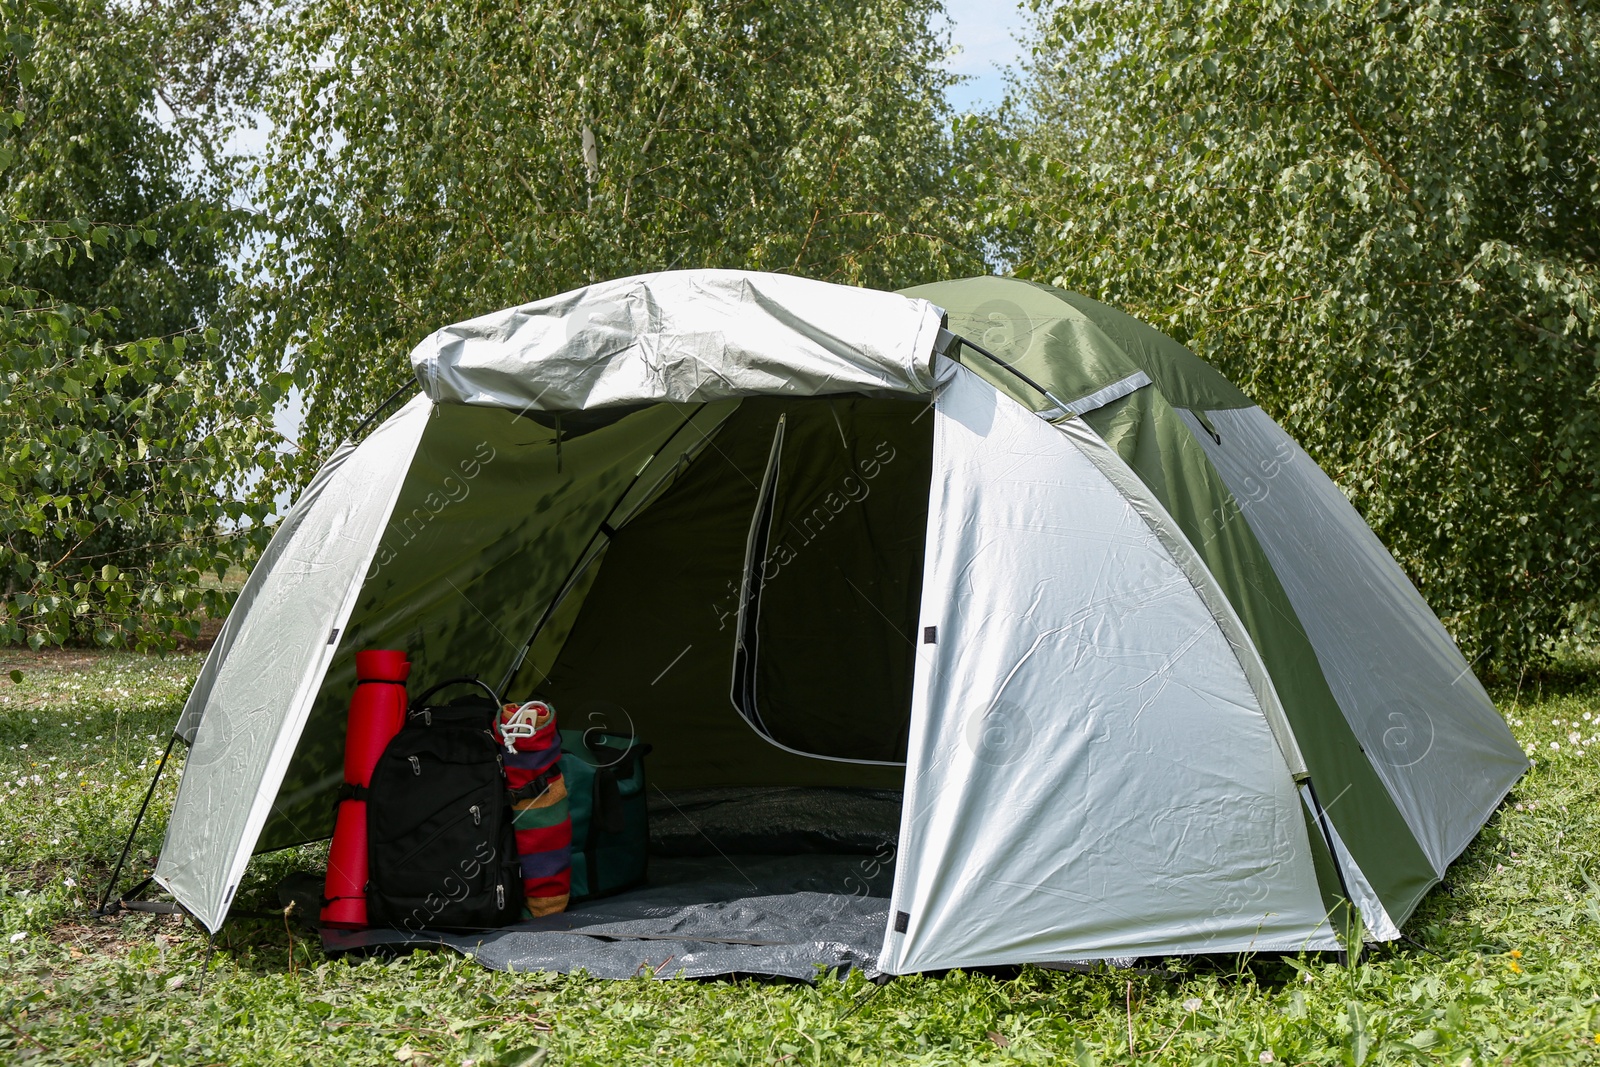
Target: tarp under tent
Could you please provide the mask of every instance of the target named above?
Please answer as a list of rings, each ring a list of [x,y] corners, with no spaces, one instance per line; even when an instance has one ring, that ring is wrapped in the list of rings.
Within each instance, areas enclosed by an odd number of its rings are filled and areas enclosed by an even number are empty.
[[[628,731],[651,744],[652,885],[460,944],[495,966],[670,974],[807,972],[818,963],[895,974],[959,967],[1213,952],[1338,950],[1355,915],[1369,940],[1390,940],[1526,769],[1524,755],[1438,619],[1336,486],[1268,415],[1185,347],[1115,309],[1060,289],[988,276],[890,294],[771,274],[696,269],[610,281],[440,329],[411,355],[421,394],[329,460],[278,527],[200,673],[176,729],[190,748],[154,878],[211,931],[223,924],[251,856],[330,834],[357,649],[405,648],[416,687],[469,672],[552,702],[565,725]]]

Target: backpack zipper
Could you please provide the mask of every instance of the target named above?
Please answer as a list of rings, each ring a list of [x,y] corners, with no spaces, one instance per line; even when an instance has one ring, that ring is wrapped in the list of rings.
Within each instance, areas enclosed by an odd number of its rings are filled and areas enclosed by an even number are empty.
[[[479,805],[475,804],[470,806],[470,810],[472,814],[474,826],[481,825],[481,810]]]
[[[411,765],[413,773],[416,777],[421,775],[420,763],[419,758],[415,754],[411,756],[407,757]]]
[[[503,884],[496,884],[496,890],[497,910],[505,910],[505,889]]]

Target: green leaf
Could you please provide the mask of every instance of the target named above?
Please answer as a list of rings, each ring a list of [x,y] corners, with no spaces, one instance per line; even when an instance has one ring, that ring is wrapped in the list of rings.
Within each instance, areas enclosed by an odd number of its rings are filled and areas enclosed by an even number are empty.
[[[1351,1057],[1354,1067],[1364,1067],[1371,1049],[1371,1036],[1367,1028],[1365,1010],[1359,1001],[1352,1000],[1348,1002],[1347,1015],[1351,1033]]]

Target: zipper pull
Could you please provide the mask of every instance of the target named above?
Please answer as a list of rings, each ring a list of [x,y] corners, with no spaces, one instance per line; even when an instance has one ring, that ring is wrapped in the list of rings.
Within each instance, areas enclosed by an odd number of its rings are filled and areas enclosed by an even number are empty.
[[[470,808],[474,823],[474,825],[481,825],[481,813],[479,805],[474,804]]]
[[[421,772],[420,765],[420,761],[418,757],[414,755],[407,757],[412,767],[414,775],[420,776]]]
[[[505,910],[505,889],[503,884],[498,884],[496,888],[497,910]]]

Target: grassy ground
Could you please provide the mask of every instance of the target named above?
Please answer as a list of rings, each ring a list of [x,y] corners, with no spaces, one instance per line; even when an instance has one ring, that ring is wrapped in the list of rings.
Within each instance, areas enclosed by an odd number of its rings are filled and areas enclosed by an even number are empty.
[[[195,657],[0,653],[0,675],[20,669],[23,681],[0,684],[0,1061],[34,1063],[356,1063],[376,1064],[973,1062],[1284,1064],[1600,1062],[1600,833],[1595,804],[1600,787],[1600,677],[1590,668],[1496,694],[1519,740],[1536,752],[1536,767],[1406,928],[1423,948],[1382,949],[1349,968],[1327,958],[1170,960],[1171,975],[1065,974],[1038,970],[898,979],[878,989],[855,978],[810,986],[751,982],[602,982],[579,977],[493,974],[451,954],[424,954],[389,962],[332,962],[280,920],[236,920],[224,931],[201,988],[205,937],[171,917],[128,915],[100,923],[85,918],[200,661]],[[314,851],[258,859],[239,906],[265,908],[278,876],[316,860]],[[134,852],[139,874],[151,865],[177,774],[168,774]]]

